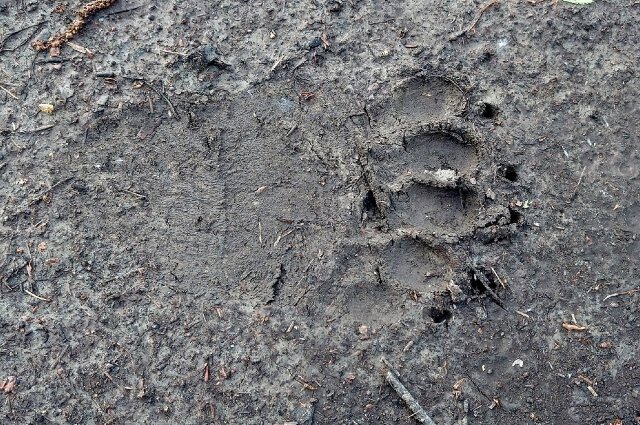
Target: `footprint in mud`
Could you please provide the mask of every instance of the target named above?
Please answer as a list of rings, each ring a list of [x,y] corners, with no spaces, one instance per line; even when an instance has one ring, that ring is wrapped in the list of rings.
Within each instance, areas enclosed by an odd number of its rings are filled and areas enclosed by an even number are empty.
[[[371,173],[369,181],[376,201],[380,206],[389,226],[394,229],[411,228],[421,234],[441,235],[446,234],[461,236],[472,230],[474,219],[480,206],[477,194],[477,171],[481,156],[478,146],[477,138],[472,136],[472,132],[461,124],[444,123],[419,125],[404,131],[400,134],[395,133],[385,139],[384,143],[375,144],[369,151]]]
[[[389,99],[375,108],[383,112],[379,117],[379,124],[390,125],[402,125],[437,121],[460,114],[466,107],[466,98],[464,90],[451,78],[440,76],[427,76],[419,75],[401,82],[393,89],[394,93]]]
[[[396,320],[403,311],[388,306],[381,309],[381,304],[385,305],[399,293],[414,292],[421,295],[441,293],[451,288],[451,282],[458,276],[469,276],[464,262],[456,259],[467,257],[459,246],[470,237],[486,218],[482,169],[487,166],[488,156],[486,146],[467,123],[456,116],[462,114],[466,106],[466,95],[452,79],[438,77],[416,76],[401,84],[389,100],[374,108],[373,135],[362,149],[363,156],[367,158],[365,173],[367,185],[362,203],[364,231],[368,234],[367,248],[355,264],[357,270],[374,269],[377,281],[375,294],[370,291],[353,297],[350,308],[363,307],[364,320],[377,322],[382,314],[388,322]],[[348,281],[350,271],[345,272]]]
[[[360,245],[351,245],[341,252],[343,257],[337,261],[345,267],[340,272],[341,277],[337,288],[332,285],[328,288],[333,307],[336,311],[332,311],[329,315],[347,313],[351,319],[370,324],[380,324],[397,322],[410,311],[410,299],[421,294],[444,292],[452,276],[448,257],[445,251],[436,250],[421,240],[410,237],[389,236],[385,234],[374,234]]]

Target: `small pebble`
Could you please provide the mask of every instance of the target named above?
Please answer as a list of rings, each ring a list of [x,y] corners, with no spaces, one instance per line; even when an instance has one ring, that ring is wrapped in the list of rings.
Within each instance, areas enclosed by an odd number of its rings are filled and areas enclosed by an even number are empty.
[[[309,44],[309,49],[311,49],[319,47],[322,43],[320,37],[314,37]]]

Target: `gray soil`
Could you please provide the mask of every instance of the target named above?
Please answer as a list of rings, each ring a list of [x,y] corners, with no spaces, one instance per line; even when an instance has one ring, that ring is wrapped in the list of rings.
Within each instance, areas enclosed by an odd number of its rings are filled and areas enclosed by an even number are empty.
[[[640,424],[640,287],[639,110],[640,2],[606,0],[581,7],[561,1],[502,1],[489,5],[476,1],[229,1],[120,1],[97,14],[57,56],[33,51],[30,42],[49,37],[70,22],[82,1],[3,0],[0,7],[0,424],[414,424],[417,418],[385,379],[387,359],[411,394],[437,424]],[[38,111],[38,104],[53,104],[53,114]]]

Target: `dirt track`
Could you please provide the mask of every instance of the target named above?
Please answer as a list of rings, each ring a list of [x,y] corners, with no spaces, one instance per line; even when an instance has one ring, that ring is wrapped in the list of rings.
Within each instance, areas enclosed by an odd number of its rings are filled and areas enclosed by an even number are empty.
[[[640,3],[603,1],[579,7],[562,1],[478,2],[287,1],[267,2],[119,2],[100,12],[60,51],[35,53],[30,43],[48,38],[70,23],[81,1],[6,0],[0,8],[0,423],[375,424],[414,424],[417,419],[385,379],[387,359],[414,398],[437,424],[640,424],[639,269],[640,245],[638,63],[640,52]]]

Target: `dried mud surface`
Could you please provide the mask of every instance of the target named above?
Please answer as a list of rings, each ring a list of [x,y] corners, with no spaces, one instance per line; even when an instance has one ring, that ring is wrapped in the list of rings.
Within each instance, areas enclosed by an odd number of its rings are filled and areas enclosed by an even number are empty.
[[[35,52],[29,44],[50,37],[72,21],[80,1],[7,0],[0,9],[0,423],[108,424],[133,423],[234,424],[413,424],[412,413],[385,380],[385,357],[413,396],[438,424],[640,424],[639,271],[640,239],[638,78],[640,2],[598,1],[585,7],[554,1],[498,2],[486,8],[473,29],[458,37],[485,4],[473,1],[448,2],[318,1],[118,2],[95,15],[61,52]],[[38,104],[53,104],[52,115],[39,110]]]

